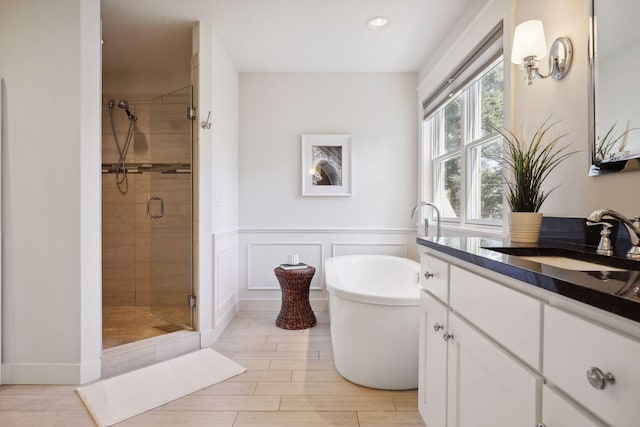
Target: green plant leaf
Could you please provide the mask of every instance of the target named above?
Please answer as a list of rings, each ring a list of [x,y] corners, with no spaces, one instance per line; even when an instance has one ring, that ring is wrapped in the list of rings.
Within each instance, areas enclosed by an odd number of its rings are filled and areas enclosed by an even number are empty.
[[[545,191],[542,186],[551,173],[558,165],[579,151],[568,151],[569,145],[560,146],[560,141],[566,134],[555,137],[549,137],[551,129],[559,123],[559,121],[551,122],[548,118],[537,128],[530,140],[526,141],[524,137],[519,138],[514,132],[506,128],[496,129],[504,139],[506,151],[497,159],[507,166],[503,173],[507,189],[506,197],[512,212],[538,212],[543,203],[558,186]]]

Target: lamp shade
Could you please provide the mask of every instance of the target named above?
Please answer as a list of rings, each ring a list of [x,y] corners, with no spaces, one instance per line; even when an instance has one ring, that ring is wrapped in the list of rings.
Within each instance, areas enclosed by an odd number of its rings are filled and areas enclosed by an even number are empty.
[[[515,30],[512,49],[511,62],[515,64],[522,64],[525,57],[534,56],[538,61],[547,55],[547,49],[544,32],[543,25],[540,20],[530,20],[522,23],[517,26]]]

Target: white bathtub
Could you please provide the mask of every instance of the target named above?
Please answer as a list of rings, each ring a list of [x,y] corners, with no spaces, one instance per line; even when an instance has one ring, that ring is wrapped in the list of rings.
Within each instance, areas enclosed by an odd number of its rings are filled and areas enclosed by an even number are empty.
[[[325,262],[325,279],[330,298],[329,302],[332,346],[335,366],[340,374],[349,381],[372,388],[392,390],[415,389],[418,385],[418,354],[419,302],[420,289],[419,280],[419,264],[413,260],[397,257],[374,255],[350,255],[330,258]]]

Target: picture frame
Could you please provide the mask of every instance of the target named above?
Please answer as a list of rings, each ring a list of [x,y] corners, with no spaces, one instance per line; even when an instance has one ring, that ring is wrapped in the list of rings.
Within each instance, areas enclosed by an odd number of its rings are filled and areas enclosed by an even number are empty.
[[[351,135],[302,135],[301,142],[301,162],[302,196],[351,196]]]

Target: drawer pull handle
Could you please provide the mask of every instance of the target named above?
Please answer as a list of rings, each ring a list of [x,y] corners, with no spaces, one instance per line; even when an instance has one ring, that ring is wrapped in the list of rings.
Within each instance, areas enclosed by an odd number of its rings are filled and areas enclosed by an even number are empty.
[[[443,339],[447,342],[451,339],[455,337],[454,336],[453,334],[446,333],[443,335]]]
[[[587,377],[589,382],[593,388],[600,390],[604,389],[606,387],[607,383],[612,385],[615,384],[615,379],[613,375],[609,372],[605,373],[600,369],[596,367],[591,367],[587,372]]]
[[[541,422],[537,424],[537,427],[547,427],[546,424],[545,424]]]
[[[425,279],[427,280],[432,277],[434,277],[434,274],[428,271],[425,271],[424,276]]]
[[[435,323],[433,327],[434,331],[437,332],[442,329],[443,329],[443,325],[436,323]]]

